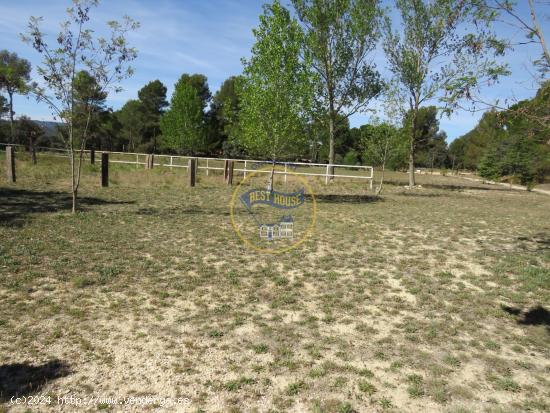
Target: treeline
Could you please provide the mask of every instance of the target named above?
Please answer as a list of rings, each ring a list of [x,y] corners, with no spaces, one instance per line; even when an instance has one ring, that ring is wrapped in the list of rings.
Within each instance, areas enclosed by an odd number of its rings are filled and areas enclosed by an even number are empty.
[[[206,76],[202,74],[183,74],[176,84],[169,104],[167,97],[167,87],[159,80],[150,81],[137,92],[137,99],[129,100],[118,110],[114,111],[106,106],[106,94],[97,93],[93,80],[83,71],[77,76],[76,85],[77,97],[92,103],[95,107],[88,126],[87,148],[134,152],[187,154],[210,156],[245,157],[252,155],[246,149],[238,144],[241,127],[239,123],[241,76],[232,76],[225,80],[218,91],[211,93]],[[379,129],[390,128],[394,134],[405,137],[410,119],[403,119],[403,128],[377,123],[351,128],[347,118],[341,118],[335,133],[335,163],[348,165],[377,164],[377,160],[366,151],[368,141],[377,134]],[[450,167],[452,163],[448,154],[445,133],[439,130],[438,111],[432,106],[421,108],[418,121],[417,152],[417,166],[422,167]],[[63,126],[45,128],[38,122],[34,122],[25,115],[14,120],[14,143],[30,146],[64,147],[62,138]],[[286,156],[287,160],[300,160],[323,163],[329,160],[329,136],[325,127],[320,123],[309,123],[303,132],[306,137],[302,145],[294,145],[292,156]],[[406,167],[407,148],[403,146],[388,161],[388,168],[399,169]],[[0,129],[0,140],[10,142],[10,128],[8,122],[2,122]]]
[[[0,90],[8,96],[0,101],[0,109],[9,119],[9,140],[34,145],[37,141],[47,139],[51,145],[65,146],[73,155],[75,148],[89,147],[112,150],[237,157],[250,157],[274,160],[307,160],[332,164],[368,164],[394,168],[409,168],[409,187],[415,187],[415,168],[420,167],[477,169],[485,177],[517,176],[524,184],[546,175],[547,149],[544,145],[548,122],[546,85],[532,101],[518,103],[513,107],[488,112],[475,130],[447,147],[445,133],[439,130],[438,115],[450,115],[461,107],[476,108],[482,87],[494,84],[510,73],[504,58],[510,48],[510,40],[497,37],[495,20],[516,17],[516,5],[488,1],[434,0],[395,0],[395,11],[390,14],[378,0],[293,0],[286,6],[275,0],[264,5],[258,26],[253,29],[254,41],[249,58],[243,60],[242,74],[228,78],[214,94],[210,89],[205,75],[184,73],[176,83],[169,100],[166,86],[157,79],[142,87],[135,98],[115,112],[106,106],[107,91],[118,88],[114,85],[134,72],[125,65],[137,57],[137,50],[128,46],[117,25],[113,26],[119,40],[102,50],[111,63],[118,62],[112,76],[106,76],[102,64],[87,44],[73,45],[70,41],[74,33],[69,28],[56,40],[66,46],[50,50],[57,58],[44,57],[48,65],[39,68],[41,87],[30,80],[30,62],[6,51],[0,52]],[[14,119],[13,94],[32,94],[50,107],[62,124],[56,137],[36,137],[41,132],[27,133],[29,119]],[[525,35],[544,50],[543,57],[532,63],[544,75],[550,66],[550,57],[536,19],[537,9],[529,2],[531,20],[524,22]],[[350,129],[349,118],[355,114],[371,110],[374,101],[383,102],[391,124],[378,122]],[[26,41],[43,55],[47,47],[35,20],[31,20]],[[380,72],[375,62],[376,50],[383,50],[387,76]],[[86,15],[97,2],[85,2],[78,7]],[[131,20],[126,21],[129,31],[140,26]],[[67,73],[58,62],[65,62],[74,69]],[[77,28],[82,21],[72,16]],[[78,51],[82,61],[72,58]]]
[[[106,106],[106,94],[95,93],[93,100],[95,107],[88,126],[87,147],[102,150],[153,153],[166,153],[209,156],[250,157],[247,149],[238,144],[241,127],[239,123],[241,76],[232,76],[225,80],[218,91],[211,93],[206,76],[202,74],[183,74],[176,84],[169,104],[167,97],[167,87],[159,80],[150,81],[137,92],[137,99],[128,100],[118,111]],[[387,166],[392,169],[403,169],[407,167],[407,146],[398,142],[406,142],[412,114],[406,114],[401,128],[378,121],[351,129],[348,118],[340,118],[335,133],[335,163],[350,165],[377,165],[381,162],[369,152],[368,144],[380,134],[389,131],[396,137],[392,154],[387,160]],[[416,143],[416,166],[423,168],[451,168],[456,165],[467,169],[471,164],[456,156],[447,146],[445,133],[439,129],[439,114],[435,105],[419,109]],[[31,147],[36,146],[63,147],[63,126],[50,123],[46,129],[41,122],[34,122],[25,115],[13,121],[15,132],[13,142]],[[292,156],[283,157],[287,160],[296,160],[324,163],[329,161],[329,136],[324,124],[311,122],[303,130],[305,138],[302,145],[294,145]],[[82,100],[90,101],[89,97],[94,95],[93,81],[83,72],[77,76],[77,91]],[[0,124],[0,141],[10,141],[10,129],[8,121]],[[263,159],[270,159],[268,153]]]
[[[538,91],[534,98],[517,103],[507,110],[499,111],[494,110],[486,112],[476,127],[471,131],[451,143],[449,150],[450,156],[454,158],[458,166],[465,169],[477,171],[482,177],[492,180],[512,180],[529,186],[536,182],[542,183],[550,173],[550,129],[548,121],[550,117],[550,81],[546,81]]]

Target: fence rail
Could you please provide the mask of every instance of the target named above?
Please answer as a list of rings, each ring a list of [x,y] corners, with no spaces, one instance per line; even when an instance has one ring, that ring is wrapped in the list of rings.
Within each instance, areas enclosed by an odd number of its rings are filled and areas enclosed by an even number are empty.
[[[332,179],[341,178],[367,180],[371,190],[373,186],[374,169],[370,166],[311,163],[304,162],[279,162],[275,164],[285,170],[275,169],[274,174],[283,175],[286,182],[288,175],[293,175],[317,177],[324,177],[326,185]],[[224,171],[224,165],[220,162],[231,161],[235,163],[234,171],[242,173],[244,178],[250,173],[270,173],[270,170],[258,169],[262,166],[266,167],[272,165],[272,162],[263,160],[227,158],[200,157],[158,154],[154,154],[153,166],[188,169],[188,159],[197,159],[197,169],[204,170],[207,176],[212,171]],[[140,153],[95,150],[95,154],[110,153],[109,163],[135,165],[137,169],[140,165],[147,166],[147,157],[151,154]],[[37,152],[41,154],[47,153],[51,157],[67,157],[67,150],[62,148],[36,147]],[[10,145],[16,148],[25,148],[25,145],[20,145],[0,143],[0,149]],[[347,170],[344,174],[338,173],[334,170],[331,174],[331,167]],[[90,159],[90,150],[84,150],[83,155],[86,159]]]

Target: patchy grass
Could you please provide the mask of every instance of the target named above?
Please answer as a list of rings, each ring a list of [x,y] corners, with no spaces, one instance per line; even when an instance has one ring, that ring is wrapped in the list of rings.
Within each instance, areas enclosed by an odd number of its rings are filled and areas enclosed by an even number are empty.
[[[18,160],[18,184],[0,186],[0,357],[0,410],[26,411],[30,406],[10,406],[12,393],[58,395],[117,397],[144,396],[189,399],[188,411],[224,412],[228,411],[349,412],[378,411],[413,412],[446,412],[547,411],[550,404],[550,230],[548,197],[471,183],[452,177],[419,175],[422,190],[389,185],[382,199],[373,198],[362,183],[312,181],[318,196],[318,220],[314,236],[297,249],[281,255],[263,255],[246,248],[233,232],[229,220],[230,191],[220,176],[200,176],[196,188],[187,188],[185,172],[156,168],[150,171],[113,165],[110,188],[99,188],[98,166],[86,166],[81,193],[81,212],[71,215],[65,162],[39,156],[39,166]],[[82,410],[113,410],[109,404],[100,403]],[[59,411],[56,401],[35,411]],[[181,406],[163,406],[162,411],[181,411]],[[144,411],[144,406],[128,406],[128,410]]]

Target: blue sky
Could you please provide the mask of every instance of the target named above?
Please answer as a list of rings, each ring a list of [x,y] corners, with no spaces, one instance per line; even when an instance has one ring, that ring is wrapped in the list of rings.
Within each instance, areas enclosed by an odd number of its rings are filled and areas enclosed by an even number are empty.
[[[139,58],[133,63],[135,75],[123,83],[124,92],[109,95],[108,104],[116,110],[127,100],[137,97],[137,91],[150,80],[159,79],[167,86],[170,98],[174,84],[182,73],[204,73],[208,78],[210,89],[214,94],[225,78],[242,72],[241,58],[249,55],[253,41],[252,28],[257,25],[263,2],[255,0],[103,0],[98,8],[92,12],[91,26],[100,33],[106,21],[120,18],[126,13],[141,23],[140,29],[129,36],[129,42],[139,50]],[[28,19],[31,15],[44,17],[43,29],[53,40],[61,21],[65,18],[65,10],[70,4],[69,0],[19,0],[15,2],[3,1],[0,5],[0,48],[14,51],[31,62],[34,69],[40,62],[40,57],[32,48],[21,41],[19,34],[25,31]],[[485,90],[485,97],[494,99],[527,98],[534,95],[537,85],[532,81],[530,61],[541,55],[538,48],[531,46],[517,47],[507,58],[513,73],[501,83]],[[441,119],[441,128],[447,132],[449,141],[469,131],[477,122],[482,113],[473,114],[462,111]],[[51,120],[52,116],[46,105],[36,103],[33,98],[18,97],[14,101],[16,116],[26,114],[34,119]],[[518,41],[523,40],[523,34],[509,25],[500,25],[499,32]],[[352,117],[351,126],[359,126],[369,121],[369,114],[359,114]],[[379,50],[375,58],[382,72],[385,73],[383,55]],[[375,102],[372,107],[381,108],[381,103]],[[543,27],[550,26],[547,21],[541,21]]]

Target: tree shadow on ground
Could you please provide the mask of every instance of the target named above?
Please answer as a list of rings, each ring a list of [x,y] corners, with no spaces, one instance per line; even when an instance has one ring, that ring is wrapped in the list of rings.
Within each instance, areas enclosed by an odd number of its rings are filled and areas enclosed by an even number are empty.
[[[423,188],[441,189],[454,191],[469,190],[491,191],[510,192],[509,188],[498,186],[491,187],[487,186],[483,186],[456,184],[447,184],[429,183],[425,184],[423,183],[418,184]],[[385,182],[395,186],[408,186],[408,182],[400,181],[390,181]]]
[[[414,197],[427,197],[425,198],[440,197],[445,195],[441,193],[430,193],[412,192],[401,192],[399,193],[395,194],[399,196]]]
[[[25,363],[17,363],[0,365],[0,402],[7,402],[13,397],[19,397],[29,395],[40,391],[42,387],[52,380],[67,376],[71,373],[69,366],[65,362],[58,360],[52,360],[41,365],[35,366]]]
[[[521,249],[537,252],[539,251],[550,250],[550,234],[546,233],[538,233],[531,236],[522,236],[517,238],[518,241],[521,241]]]
[[[149,216],[163,216],[192,215],[210,215],[229,216],[230,213],[227,207],[221,208],[208,207],[200,206],[190,206],[184,208],[180,207],[170,208],[165,209],[151,208],[141,208],[137,209],[135,213],[138,215]]]
[[[536,306],[529,310],[524,312],[520,309],[515,307],[505,306],[503,304],[502,309],[509,314],[516,316],[516,320],[518,324],[523,325],[541,325],[546,326],[547,331],[550,335],[550,312],[541,305]]]
[[[374,195],[367,195],[345,194],[319,194],[315,196],[316,201],[322,203],[352,203],[356,204],[365,203],[370,203],[374,202],[383,201],[382,197]],[[309,195],[306,195],[306,199],[310,197]]]
[[[36,213],[47,213],[71,210],[72,202],[71,194],[55,191],[35,191],[23,189],[7,188],[0,188],[0,226],[22,226],[29,215]],[[122,201],[110,201],[98,198],[90,197],[78,197],[79,210],[86,210],[91,206],[95,205],[116,204],[128,204],[134,202]]]

